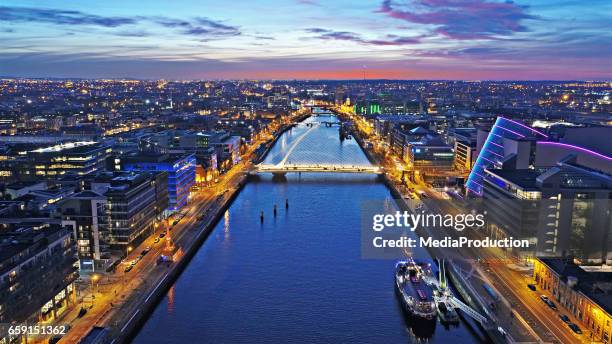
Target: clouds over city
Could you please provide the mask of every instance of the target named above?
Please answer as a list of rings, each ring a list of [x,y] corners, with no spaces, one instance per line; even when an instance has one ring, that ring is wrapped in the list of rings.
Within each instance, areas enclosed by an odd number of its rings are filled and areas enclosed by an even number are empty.
[[[531,79],[538,78],[559,79],[572,78],[612,78],[611,52],[612,31],[606,29],[611,21],[612,3],[605,0],[594,0],[588,7],[578,0],[567,0],[561,3],[551,0],[528,1],[478,0],[381,0],[367,4],[346,0],[327,2],[312,0],[298,0],[289,3],[272,0],[226,4],[210,0],[199,1],[179,0],[173,2],[149,0],[146,6],[138,6],[118,0],[109,0],[103,3],[40,0],[36,2],[5,0],[0,8],[0,75],[30,75],[33,70],[42,76],[62,76],[69,74],[104,76],[173,77],[258,77],[361,78],[367,65],[367,77],[402,78],[508,78]]]
[[[420,43],[420,37],[403,37],[390,34],[386,35],[382,38],[372,39],[367,39],[358,33],[346,31],[337,31],[321,28],[309,28],[304,31],[315,34],[314,38],[325,40],[329,40],[346,41],[369,45],[389,46],[412,45]]]
[[[523,22],[528,19],[537,19],[538,17],[527,12],[528,6],[520,6],[511,1],[501,2],[495,2],[484,0],[415,0],[396,4],[391,0],[384,0],[377,12],[382,13],[392,18],[418,24],[430,24],[436,26],[435,32],[453,39],[492,39],[498,36],[506,36],[518,32],[523,32],[528,30]]]
[[[238,27],[204,17],[196,17],[183,19],[161,16],[148,17],[144,16],[104,16],[86,13],[79,11],[38,8],[10,7],[0,6],[0,21],[7,23],[25,24],[32,23],[41,23],[72,27],[77,26],[90,26],[106,28],[131,27],[154,24],[169,29],[174,29],[176,33],[201,37],[215,38],[240,35],[241,33]],[[130,30],[121,32],[117,35],[131,36],[142,37],[147,35],[145,30]]]

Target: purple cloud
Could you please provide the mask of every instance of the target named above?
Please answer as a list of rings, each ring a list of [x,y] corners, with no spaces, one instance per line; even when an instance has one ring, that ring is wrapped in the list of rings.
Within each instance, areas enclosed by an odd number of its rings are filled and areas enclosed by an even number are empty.
[[[40,9],[38,8],[10,7],[2,6],[0,9],[0,21],[11,22],[42,22],[60,25],[92,25],[106,27],[117,27],[123,25],[134,24],[137,20],[131,17],[107,17],[83,13],[79,11],[69,10]]]
[[[76,26],[85,25],[98,26],[108,28],[115,28],[128,25],[138,24],[142,22],[152,22],[167,28],[179,29],[181,34],[200,36],[204,35],[210,38],[236,36],[242,34],[238,27],[229,25],[222,22],[202,17],[197,17],[187,20],[164,17],[156,17],[134,16],[130,17],[102,16],[71,10],[62,10],[35,8],[13,7],[0,6],[0,22],[20,22],[43,23],[58,25]],[[117,34],[125,36],[125,32],[137,32],[135,31],[125,31]]]
[[[297,0],[297,3],[303,5],[320,6],[319,2],[315,0]]]
[[[336,31],[320,28],[311,28],[304,30],[307,32],[317,34],[316,39],[329,40],[349,41],[364,44],[382,46],[395,46],[415,44],[420,43],[420,37],[405,37],[393,35],[388,35],[383,39],[366,39],[357,33],[346,31]]]
[[[536,19],[537,17],[526,13],[526,6],[520,6],[511,1],[501,2],[492,2],[485,0],[413,0],[401,6],[397,6],[390,0],[384,0],[376,12],[385,14],[393,18],[413,23],[436,25],[435,32],[452,39],[495,39],[499,36],[506,36],[518,32],[529,31],[521,22],[526,19]]]
[[[238,27],[225,24],[208,18],[200,17],[195,18],[191,21],[187,20],[177,19],[162,17],[157,17],[152,20],[158,24],[168,28],[176,28],[181,29],[182,34],[198,36],[218,37],[237,36],[242,33]]]

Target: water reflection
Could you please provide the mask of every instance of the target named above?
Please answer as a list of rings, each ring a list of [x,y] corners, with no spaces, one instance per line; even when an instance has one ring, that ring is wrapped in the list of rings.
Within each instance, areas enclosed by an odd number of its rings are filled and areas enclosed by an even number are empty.
[[[133,342],[142,344],[191,343],[400,343],[426,341],[434,343],[473,343],[481,340],[463,324],[458,328],[446,329],[442,326],[414,321],[402,309],[393,286],[394,261],[362,259],[360,231],[363,200],[385,200],[384,207],[392,210],[395,206],[388,190],[375,175],[288,173],[281,183],[268,174],[251,178],[180,277],[164,302],[160,303]],[[368,161],[353,140],[346,140],[341,146],[336,128],[319,127],[309,135],[320,140],[315,146],[305,146],[307,150],[324,150],[334,153],[337,160],[348,159],[356,163]],[[287,149],[304,128],[298,127],[284,134],[269,159],[281,159],[279,152]],[[277,219],[273,220],[273,205],[277,203]],[[266,212],[263,224],[259,218],[261,209]],[[287,210],[284,206],[286,198],[290,204]]]

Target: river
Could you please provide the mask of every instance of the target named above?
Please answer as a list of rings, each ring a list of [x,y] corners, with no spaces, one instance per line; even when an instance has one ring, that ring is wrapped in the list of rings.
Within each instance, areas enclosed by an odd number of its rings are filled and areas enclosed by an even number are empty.
[[[151,315],[133,342],[138,344],[163,343],[398,343],[426,341],[436,343],[476,343],[485,341],[472,321],[462,321],[458,327],[446,327],[439,323],[426,326],[413,320],[403,312],[394,290],[394,260],[362,260],[360,248],[360,208],[364,199],[384,200],[388,207],[396,207],[390,192],[377,176],[361,174],[329,174],[289,173],[283,180],[267,174],[252,178],[242,190],[188,266]],[[287,160],[295,163],[305,161],[369,164],[355,140],[340,140],[337,127],[317,126],[313,129],[308,123],[337,120],[332,116],[318,116],[310,118],[282,135],[266,157],[265,163],[276,163],[281,161],[296,139],[300,141]],[[277,217],[273,215],[274,203],[278,206]],[[260,213],[263,209],[265,217],[260,223]],[[288,198],[289,208],[284,207]]]

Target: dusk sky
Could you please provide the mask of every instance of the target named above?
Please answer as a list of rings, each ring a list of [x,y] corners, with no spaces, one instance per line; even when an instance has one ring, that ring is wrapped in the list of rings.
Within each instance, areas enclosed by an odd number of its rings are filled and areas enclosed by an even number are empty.
[[[316,0],[275,1],[269,0],[229,1],[114,1],[25,1],[1,0],[0,5],[0,75],[22,77],[145,78],[190,79],[302,79],[353,79],[370,78],[405,79],[612,79],[612,0],[547,1],[439,0],[320,1]]]

